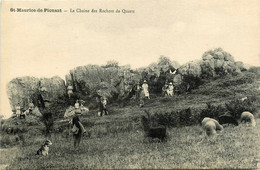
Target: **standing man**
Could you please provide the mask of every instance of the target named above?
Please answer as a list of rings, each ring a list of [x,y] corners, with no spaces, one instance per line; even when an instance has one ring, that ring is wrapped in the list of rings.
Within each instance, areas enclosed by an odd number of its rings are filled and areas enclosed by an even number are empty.
[[[173,82],[170,82],[167,90],[167,95],[169,96],[173,96],[173,93],[174,87],[172,83]]]
[[[146,80],[144,80],[144,82],[142,86],[143,91],[146,98],[147,97],[149,100],[150,98],[149,93],[149,89],[147,88],[149,88]]]
[[[136,86],[136,101],[139,101],[140,98],[141,88],[139,81]]]
[[[71,95],[72,97],[73,91],[73,87],[70,82],[68,83],[67,92],[70,100]]]

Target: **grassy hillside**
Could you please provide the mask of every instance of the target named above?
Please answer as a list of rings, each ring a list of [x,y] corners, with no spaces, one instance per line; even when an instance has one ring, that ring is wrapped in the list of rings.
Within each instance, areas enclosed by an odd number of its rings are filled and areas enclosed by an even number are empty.
[[[90,138],[84,137],[82,144],[78,150],[74,151],[72,145],[72,140],[69,138],[65,138],[60,135],[55,135],[51,137],[53,144],[50,148],[49,156],[43,157],[34,155],[44,138],[36,137],[31,141],[29,146],[20,147],[16,155],[9,167],[12,168],[85,168],[250,168],[256,168],[260,143],[260,135],[258,130],[260,123],[259,119],[255,128],[243,126],[233,127],[226,127],[224,131],[215,138],[204,138],[201,127],[197,125],[195,126],[179,128],[173,128],[168,131],[170,139],[165,143],[151,143],[143,139],[143,133],[140,131],[135,131],[124,133],[120,133],[116,136],[107,135],[100,138]]]
[[[11,162],[5,158],[9,156],[8,149],[0,160],[4,160],[2,164],[10,164],[10,168],[100,168],[249,168],[256,168],[257,162],[260,158],[258,154],[260,143],[260,133],[258,129],[260,125],[259,118],[256,127],[247,127],[243,126],[233,127],[225,127],[223,132],[215,138],[206,139],[199,124],[201,111],[206,109],[207,103],[224,108],[226,103],[246,96],[251,99],[252,97],[253,106],[257,108],[254,114],[259,117],[259,101],[260,94],[258,89],[259,85],[257,80],[260,80],[259,73],[253,70],[237,76],[228,76],[213,80],[205,81],[202,85],[188,93],[172,96],[174,97],[162,97],[151,94],[151,100],[147,100],[144,108],[138,107],[137,103],[132,99],[123,107],[117,104],[109,105],[109,116],[97,117],[97,110],[91,110],[87,115],[80,118],[83,123],[86,127],[88,134],[84,136],[82,144],[77,152],[73,150],[73,140],[69,130],[68,121],[59,119],[55,120],[51,138],[53,143],[48,157],[35,157],[35,153],[45,139],[44,132],[45,128],[40,122],[38,125],[34,123],[28,125],[26,130],[19,134],[6,134],[5,131],[9,127],[22,126],[24,120],[7,120],[2,123],[1,140],[1,146],[18,145],[15,157]],[[147,110],[159,120],[163,119],[168,125],[168,141],[165,143],[149,143],[144,136],[140,120],[141,115],[145,115],[144,110]],[[185,113],[183,111],[188,108],[191,108],[191,115],[185,117],[189,121],[183,122],[179,122]],[[222,110],[217,114],[222,114]],[[22,137],[23,141],[19,142]]]

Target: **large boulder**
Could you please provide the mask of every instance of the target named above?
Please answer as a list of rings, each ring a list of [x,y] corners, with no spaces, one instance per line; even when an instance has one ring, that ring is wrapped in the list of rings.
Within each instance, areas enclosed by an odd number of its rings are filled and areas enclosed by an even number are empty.
[[[235,62],[235,65],[242,71],[247,70],[246,66],[244,66],[244,63],[240,61],[236,61],[238,62]]]
[[[46,92],[44,96],[43,94],[44,99],[51,101],[49,102],[54,102],[60,97],[61,97],[65,96],[66,92],[65,81],[58,76],[55,76],[51,78],[41,78],[40,80],[40,84],[41,86],[46,88]]]
[[[44,99],[49,100],[47,101],[53,102],[64,95],[66,93],[65,84],[64,80],[57,76],[50,78],[41,78],[41,79],[33,77],[25,76],[27,77],[22,77],[16,78],[10,81],[7,86],[7,93],[11,107],[12,110],[15,110],[15,107],[19,102],[22,109],[25,110],[27,109],[30,102],[35,98],[38,98],[35,95],[39,93],[39,90],[41,86],[45,87],[47,91],[43,94]]]
[[[203,54],[202,59],[201,67],[202,73],[202,77],[214,77],[217,75],[222,75],[231,73],[241,73],[241,70],[243,70],[243,68],[242,64],[240,62],[236,63],[234,60],[233,56],[222,49],[220,48],[215,48],[217,49],[207,51]]]
[[[180,74],[176,74],[173,79],[173,83],[176,87],[176,85],[180,85],[182,82],[182,75]]]
[[[27,77],[22,77],[16,78],[10,81],[7,85],[7,93],[11,107],[12,110],[15,110],[15,106],[18,105],[19,102],[21,107],[22,108],[26,109],[28,106],[31,99],[31,97],[39,88],[39,80],[38,78],[26,76]]]
[[[197,60],[198,61],[191,61],[183,65],[179,68],[178,67],[178,72],[183,75],[193,75],[195,77],[200,77],[202,73],[201,67],[200,64],[201,66],[201,61]]]
[[[72,82],[74,92],[76,92],[84,95],[85,96],[92,96],[97,93],[99,93],[99,95],[103,95],[107,97],[108,98],[112,98],[113,96],[117,96],[121,94],[127,93],[132,87],[135,81],[137,82],[137,78],[135,74],[131,71],[129,67],[107,67],[103,66],[103,67],[95,65],[88,65],[86,66],[82,66],[74,68],[76,69],[70,70],[69,74],[64,78],[66,78],[66,82]]]

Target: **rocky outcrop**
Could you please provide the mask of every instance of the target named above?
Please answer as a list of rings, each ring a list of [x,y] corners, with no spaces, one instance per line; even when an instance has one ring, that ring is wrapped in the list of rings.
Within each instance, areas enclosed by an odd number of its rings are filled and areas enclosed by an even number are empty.
[[[57,76],[50,78],[41,78],[40,80],[40,84],[41,86],[46,88],[46,92],[44,96],[43,94],[43,99],[49,100],[51,102],[55,102],[59,97],[63,97],[66,93],[66,89],[64,80]]]
[[[12,110],[15,110],[15,107],[19,102],[22,109],[25,110],[27,109],[30,102],[35,98],[38,98],[35,95],[39,93],[39,90],[42,86],[46,88],[46,93],[44,93],[43,98],[51,102],[53,102],[59,98],[59,97],[64,96],[66,92],[64,80],[57,76],[50,78],[40,78],[42,79],[26,76],[28,77],[22,77],[16,78],[10,81],[7,86],[7,93],[11,107]]]
[[[97,92],[109,98],[110,98],[116,95],[123,94],[127,91],[129,91],[136,80],[137,79],[135,74],[127,67],[102,67],[95,65],[89,65],[85,66],[81,66],[76,68],[72,70],[70,70],[70,72],[66,77],[66,83],[70,82],[73,84],[74,92],[77,92],[82,94],[86,96],[91,96]]]
[[[192,61],[187,63],[183,65],[179,68],[178,67],[178,72],[182,75],[191,75],[189,74],[196,76],[196,77],[200,77],[202,73],[201,66],[201,61],[197,60],[199,61]]]
[[[237,73],[241,73],[242,68],[241,67],[241,63],[236,63],[234,60],[233,56],[220,48],[216,48],[216,49],[205,52],[202,57],[201,68],[202,72],[202,76],[207,77],[214,77],[217,75],[221,75]]]
[[[19,102],[21,107],[22,108],[26,109],[27,108],[32,95],[39,89],[39,79],[34,77],[30,77],[28,76],[26,77],[22,77],[16,78],[10,81],[7,86],[7,93],[11,107],[12,110],[15,110],[15,106],[18,105]]]

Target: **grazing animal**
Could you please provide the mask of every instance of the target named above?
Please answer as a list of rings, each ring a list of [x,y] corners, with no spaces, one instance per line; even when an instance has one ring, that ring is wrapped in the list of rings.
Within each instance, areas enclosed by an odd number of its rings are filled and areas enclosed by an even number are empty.
[[[255,119],[253,114],[247,111],[246,111],[242,113],[241,116],[241,123],[250,123],[253,128],[256,124]]]
[[[219,122],[221,125],[226,124],[232,124],[238,126],[238,121],[231,116],[226,115],[222,115],[218,117]]]
[[[219,122],[214,119],[206,117],[206,119],[205,117],[202,121],[202,126],[205,131],[208,137],[209,136],[213,136],[217,134],[217,132],[215,131],[220,130],[220,131],[223,130],[223,126],[218,123]]]
[[[166,127],[162,126],[154,127],[150,127],[150,123],[148,119],[144,116],[142,116],[141,119],[144,129],[144,131],[147,137],[151,137],[153,139],[157,138],[161,141],[164,141],[166,138]]]
[[[46,140],[39,150],[37,151],[36,155],[41,155],[45,156],[48,155],[49,150],[49,146],[53,144],[52,143],[50,140]]]

